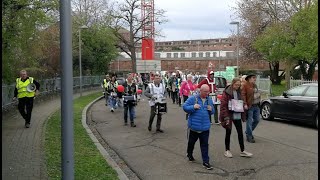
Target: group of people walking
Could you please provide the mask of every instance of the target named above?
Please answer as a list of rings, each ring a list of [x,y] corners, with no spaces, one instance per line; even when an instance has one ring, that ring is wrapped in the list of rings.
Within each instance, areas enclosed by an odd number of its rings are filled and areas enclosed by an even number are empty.
[[[214,72],[209,69],[207,78],[203,79],[196,87],[192,81],[193,76],[191,74],[187,75],[185,80],[182,80],[180,75],[174,74],[169,78],[162,78],[160,74],[154,74],[152,80],[145,89],[144,94],[149,100],[150,112],[149,122],[147,127],[148,131],[152,131],[152,126],[155,116],[157,116],[156,128],[156,132],[163,133],[164,131],[161,127],[162,115],[167,112],[166,102],[162,101],[169,95],[172,99],[172,103],[180,105],[186,114],[185,118],[188,124],[188,134],[187,157],[189,161],[194,162],[193,152],[195,143],[199,138],[203,165],[208,170],[212,169],[209,160],[209,137],[211,124],[211,116],[217,113],[217,101],[214,97],[217,89],[213,80],[214,76]],[[251,157],[252,153],[245,151],[242,123],[246,121],[246,128],[245,132],[247,141],[251,143],[255,142],[253,133],[259,122],[259,115],[260,111],[259,106],[261,95],[255,83],[256,79],[255,75],[252,74],[241,78],[236,77],[232,81],[223,91],[220,101],[220,109],[219,122],[226,131],[225,140],[225,151],[224,156],[229,158],[233,157],[230,147],[230,139],[233,123],[238,134],[238,139],[240,147],[240,156],[245,157]],[[118,89],[119,85],[115,74],[107,75],[103,81],[103,85],[106,101],[106,105],[110,107],[110,111],[114,112],[117,107],[123,107],[123,111],[124,125],[128,125],[128,119],[129,117],[131,127],[137,127],[134,121],[135,117],[135,108],[138,103],[138,96],[142,91],[142,82],[136,74],[129,74],[122,86],[123,90]],[[25,120],[25,127],[29,129],[31,121],[31,115],[34,97],[39,93],[40,84],[31,77],[28,76],[26,70],[20,71],[20,77],[16,79],[16,83],[14,99],[18,99],[19,103],[18,108],[21,115]],[[29,84],[34,84],[33,90],[30,90]]]
[[[181,105],[186,114],[185,118],[188,123],[188,136],[187,157],[191,162],[195,161],[193,155],[193,151],[195,143],[199,138],[202,157],[203,166],[208,169],[213,169],[209,162],[209,149],[208,145],[210,130],[212,124],[211,117],[218,114],[218,104],[220,109],[220,114],[214,118],[218,121],[216,124],[221,124],[226,131],[225,138],[225,149],[224,156],[229,158],[233,157],[230,148],[230,139],[233,123],[238,134],[238,139],[240,147],[240,151],[239,155],[243,157],[251,157],[252,153],[245,151],[242,123],[246,122],[246,128],[245,132],[247,141],[251,143],[255,143],[253,132],[259,121],[259,112],[260,92],[255,84],[256,78],[255,74],[240,78],[237,77],[232,80],[231,84],[225,88],[219,101],[213,96],[216,96],[217,88],[214,82],[214,72],[209,70],[206,78],[196,85],[193,82],[193,76],[190,74],[186,76],[185,80],[182,80],[181,76],[174,73],[169,77],[165,76],[163,77],[159,74],[153,74],[151,81],[145,89],[144,94],[149,100],[150,112],[149,122],[147,129],[151,131],[154,118],[157,116],[156,131],[161,133],[165,132],[161,128],[162,113],[157,113],[157,108],[155,101],[157,96],[165,97],[170,96],[173,104]],[[132,76],[130,74],[125,84],[126,89],[131,84],[132,94],[137,94],[138,85],[131,83]],[[133,124],[134,119],[133,115],[134,109],[128,104],[128,108],[124,108],[124,120],[126,125],[128,109],[130,113],[130,120]],[[130,92],[125,89],[125,94]],[[132,105],[136,106],[137,104]]]

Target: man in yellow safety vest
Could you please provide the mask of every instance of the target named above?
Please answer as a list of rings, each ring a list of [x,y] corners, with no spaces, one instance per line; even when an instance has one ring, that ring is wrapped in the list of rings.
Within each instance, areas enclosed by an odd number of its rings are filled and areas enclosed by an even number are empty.
[[[21,115],[25,120],[25,127],[28,128],[30,127],[31,115],[33,107],[33,103],[34,97],[38,95],[39,93],[40,84],[31,77],[28,76],[26,70],[21,70],[20,73],[20,77],[16,79],[16,85],[14,93],[14,98],[12,99],[16,100],[18,98],[19,103],[18,104],[18,109]],[[28,88],[29,83],[30,84],[34,84],[35,86],[35,90],[32,90]]]

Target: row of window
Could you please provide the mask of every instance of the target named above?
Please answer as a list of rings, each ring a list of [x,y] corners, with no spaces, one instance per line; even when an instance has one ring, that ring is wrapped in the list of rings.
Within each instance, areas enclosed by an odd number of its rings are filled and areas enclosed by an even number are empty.
[[[202,44],[217,43],[222,42],[220,43],[233,42],[234,40],[235,39],[231,39],[227,38],[228,39],[219,39],[203,40],[199,41],[199,40],[181,41],[164,42],[155,42],[156,46],[167,45],[181,45],[198,44]]]
[[[217,54],[217,52],[204,52],[206,53],[202,52],[199,52],[197,57],[197,53],[196,52],[192,52],[191,55],[192,58],[201,57],[199,58],[206,57],[218,57]],[[181,52],[181,53],[166,53],[166,58],[186,58],[186,53]],[[226,52],[226,57],[234,57],[235,55],[235,53],[233,52]],[[155,58],[161,58],[160,55],[160,53],[155,53]],[[180,54],[180,56],[178,55]]]

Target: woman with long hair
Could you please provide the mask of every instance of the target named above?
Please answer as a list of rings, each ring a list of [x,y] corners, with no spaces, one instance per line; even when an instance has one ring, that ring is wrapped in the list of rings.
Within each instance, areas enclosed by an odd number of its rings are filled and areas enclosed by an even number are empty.
[[[241,151],[240,156],[245,157],[251,157],[253,153],[246,152],[244,146],[242,123],[246,120],[243,113],[244,111],[243,102],[241,99],[241,94],[240,90],[241,82],[240,78],[234,78],[231,84],[226,87],[222,95],[220,109],[220,117],[221,125],[226,129],[225,144],[225,150],[224,156],[225,156],[231,159],[232,155],[230,151],[230,139],[232,128],[232,124],[234,124],[236,128],[238,135],[238,139]]]

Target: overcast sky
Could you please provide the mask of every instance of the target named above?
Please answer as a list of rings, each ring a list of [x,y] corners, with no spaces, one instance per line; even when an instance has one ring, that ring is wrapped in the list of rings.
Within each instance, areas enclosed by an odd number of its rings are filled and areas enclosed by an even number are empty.
[[[161,41],[180,40],[202,39],[211,38],[224,38],[230,36],[236,29],[235,25],[229,25],[230,22],[236,19],[234,11],[231,7],[235,7],[236,0],[154,0],[156,9],[162,9],[166,11],[166,16],[169,22],[155,27],[161,29],[163,34],[166,38],[156,38],[156,41],[161,40]]]

